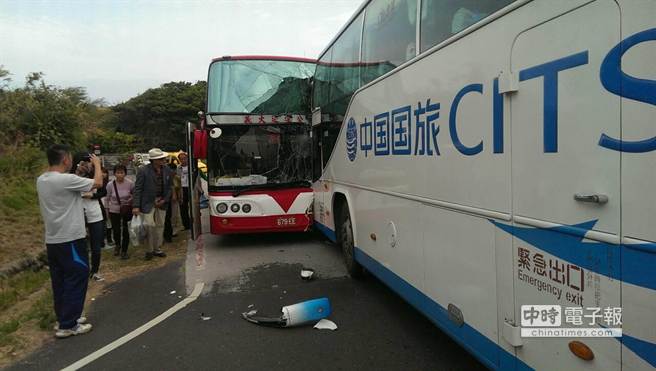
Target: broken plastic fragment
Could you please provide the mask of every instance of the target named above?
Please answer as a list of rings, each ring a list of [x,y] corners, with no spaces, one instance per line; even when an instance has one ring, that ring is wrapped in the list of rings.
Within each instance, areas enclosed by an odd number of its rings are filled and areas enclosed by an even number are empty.
[[[172,290],[170,293],[170,295],[172,295],[176,293],[176,290]]]
[[[315,272],[313,269],[307,268],[302,268],[300,275],[303,280],[310,280],[312,279]]]
[[[332,321],[324,318],[315,324],[314,328],[317,329],[321,330],[326,329],[331,330],[335,330],[337,329],[337,325]]]
[[[256,316],[257,310],[242,313],[242,317],[247,321],[265,326],[280,327],[289,327],[302,325],[314,322],[323,319],[331,314],[331,306],[328,298],[319,298],[287,306],[281,308],[282,315],[278,317]]]

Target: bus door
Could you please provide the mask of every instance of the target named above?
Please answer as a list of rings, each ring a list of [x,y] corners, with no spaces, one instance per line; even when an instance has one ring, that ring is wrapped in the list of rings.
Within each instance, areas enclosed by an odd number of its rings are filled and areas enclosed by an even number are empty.
[[[324,201],[325,186],[323,181],[320,179],[323,172],[322,140],[321,110],[318,108],[313,111],[312,118],[310,135],[312,140],[312,185],[314,196],[313,207],[314,219],[319,228],[326,225],[326,221]]]
[[[313,174],[314,208],[314,220],[319,223],[319,228],[326,227],[335,231],[334,218],[332,214],[332,205],[328,204],[331,200],[325,195],[330,194],[332,185],[324,180],[320,179],[329,160],[337,139],[341,126],[341,121],[335,121],[333,115],[323,114],[320,108],[313,110],[312,121],[312,131],[311,131],[313,147]]]
[[[189,193],[189,212],[192,214],[190,220],[192,224],[191,229],[191,237],[194,241],[202,232],[202,225],[200,209],[200,204],[196,186],[196,182],[200,181],[198,174],[197,158],[194,154],[194,147],[202,145],[199,143],[194,144],[195,138],[195,127],[191,122],[187,122],[187,131],[186,139],[188,159],[188,183],[186,186]]]
[[[537,25],[522,32],[517,36],[511,52],[511,71],[518,81],[517,91],[510,95],[512,162],[513,224],[501,227],[513,235],[513,271],[516,324],[524,329],[582,327],[589,328],[618,327],[604,321],[604,309],[620,307],[619,254],[620,210],[620,152],[606,149],[599,145],[601,134],[621,138],[620,98],[605,90],[600,81],[600,67],[605,56],[620,40],[620,9],[613,0],[597,0],[581,6],[582,1],[532,3],[528,6],[550,5],[540,10],[533,9],[532,14],[540,14]],[[527,364],[565,370],[586,369],[610,370],[620,368],[621,342],[614,338],[570,337],[522,337],[523,346],[517,348],[517,356]],[[576,357],[569,347],[569,342],[579,340],[594,353],[594,362]],[[535,331],[527,335],[533,336],[541,334]]]

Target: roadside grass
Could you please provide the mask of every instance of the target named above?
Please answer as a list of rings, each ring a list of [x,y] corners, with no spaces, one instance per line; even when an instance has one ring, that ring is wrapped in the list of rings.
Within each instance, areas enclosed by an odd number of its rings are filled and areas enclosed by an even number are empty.
[[[29,270],[0,281],[0,369],[24,357],[48,342],[53,340],[52,331],[56,318],[53,309],[49,272],[46,268],[36,272]],[[102,282],[96,282],[90,281],[85,306],[85,313],[89,313],[94,299],[98,298],[107,293],[107,286],[121,280],[143,272],[163,266],[178,259],[183,259],[186,255],[187,240],[185,233],[180,232],[178,237],[174,238],[174,242],[163,246],[163,250],[168,254],[167,258],[154,258],[149,261],[144,260],[146,246],[130,247],[129,252],[130,257],[127,261],[113,255],[113,249],[103,250],[102,255],[100,272],[106,279]]]
[[[43,250],[43,226],[40,216],[36,187],[36,176],[46,167],[45,156],[41,151],[28,147],[18,148],[0,148],[0,173],[2,177],[0,184],[0,242],[0,266],[28,257],[33,257]]]
[[[43,287],[45,282],[49,280],[49,274],[47,270],[42,270],[38,272],[34,272],[28,270],[15,275],[9,278],[0,279],[0,311],[3,311],[10,307],[20,300],[23,300],[33,293],[37,291]]]

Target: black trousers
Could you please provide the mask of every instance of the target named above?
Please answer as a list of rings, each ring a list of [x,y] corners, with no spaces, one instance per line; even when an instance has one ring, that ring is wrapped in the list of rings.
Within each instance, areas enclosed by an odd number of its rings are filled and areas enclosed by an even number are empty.
[[[171,203],[177,201],[173,201],[169,202],[167,207],[165,217],[165,221],[163,235],[165,242],[171,242],[173,233],[171,221],[172,217],[171,212],[172,214],[172,210]]]
[[[83,311],[84,304],[89,278],[88,254],[87,250],[86,239],[81,239],[76,241],[54,244],[46,244],[49,269],[52,285],[54,307],[60,329],[69,329],[75,326]]]
[[[87,225],[89,233],[88,235],[91,255],[91,263],[90,274],[98,273],[101,260],[101,254],[102,244],[104,239],[104,235],[105,221],[100,221],[88,224]]]
[[[132,215],[122,215],[119,213],[113,213],[109,213],[112,226],[112,230],[116,247],[123,254],[127,253],[129,242],[128,222],[132,219]]]
[[[113,241],[112,239],[111,228],[107,228],[108,223],[106,221],[109,219],[108,210],[107,211],[101,201],[100,203],[101,209],[105,226],[103,233],[104,233],[103,237],[106,238],[107,242],[111,244]],[[102,247],[104,247],[104,242],[103,240]]]
[[[182,187],[182,202],[180,206],[180,211],[182,222],[184,229],[190,229],[190,219],[189,200],[189,196],[188,187]]]

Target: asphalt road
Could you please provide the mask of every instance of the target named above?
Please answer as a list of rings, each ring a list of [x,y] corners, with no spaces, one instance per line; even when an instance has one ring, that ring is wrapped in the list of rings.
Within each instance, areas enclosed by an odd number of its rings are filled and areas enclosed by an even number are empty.
[[[91,334],[51,343],[26,360],[16,365],[13,369],[59,369],[72,363],[138,327],[172,306],[199,281],[205,282],[205,291],[196,301],[140,336],[92,363],[85,369],[116,370],[136,369],[143,370],[224,369],[229,370],[296,369],[341,370],[371,369],[380,370],[468,370],[485,369],[482,365],[420,314],[372,276],[359,280],[353,280],[346,276],[338,249],[315,234],[280,235],[235,236],[221,237],[204,235],[201,243],[190,242],[187,262],[171,264],[158,270],[125,280],[110,287],[110,292],[97,300],[88,315],[95,327]],[[328,297],[332,305],[331,319],[339,326],[337,331],[315,330],[312,326],[282,329],[263,327],[244,321],[239,314],[254,307],[262,314],[279,314],[282,306],[318,297]],[[316,279],[309,282],[300,280],[299,273],[303,265],[316,270]],[[200,319],[201,313],[212,318],[205,321]]]

